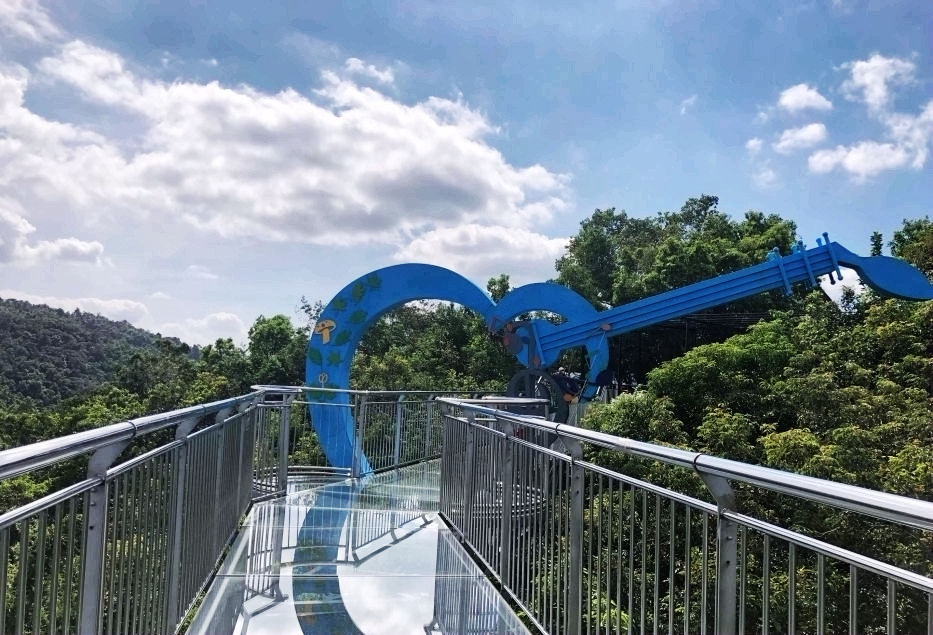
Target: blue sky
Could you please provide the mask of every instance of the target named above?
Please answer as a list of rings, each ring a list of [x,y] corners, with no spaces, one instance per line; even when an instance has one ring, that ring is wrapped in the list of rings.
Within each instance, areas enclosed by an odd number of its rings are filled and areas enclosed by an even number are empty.
[[[709,192],[735,217],[752,208],[792,219],[809,245],[823,231],[856,252],[867,253],[869,233],[879,229],[888,239],[903,219],[930,214],[933,191],[930,150],[933,127],[933,6],[928,2],[829,0],[796,3],[626,2],[545,5],[539,2],[380,2],[249,3],[3,0],[0,4],[0,295],[95,311],[201,344],[225,335],[241,341],[257,314],[293,313],[299,297],[327,300],[348,281],[372,269],[405,261],[427,261],[453,268],[483,286],[489,276],[506,271],[519,283],[547,279],[568,238],[594,208],[614,206],[639,217],[677,208],[690,197]]]

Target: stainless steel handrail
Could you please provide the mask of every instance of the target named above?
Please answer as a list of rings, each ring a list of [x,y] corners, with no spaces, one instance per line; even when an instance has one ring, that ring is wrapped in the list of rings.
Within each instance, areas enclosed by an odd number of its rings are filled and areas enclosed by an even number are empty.
[[[178,424],[193,417],[201,418],[253,401],[263,393],[257,391],[249,394],[176,410],[166,413],[145,416],[93,429],[6,450],[0,452],[0,480],[26,473],[74,457],[84,455],[113,444],[143,436]]]
[[[660,445],[643,442],[538,418],[507,413],[462,400],[440,398],[440,402],[514,423],[544,430],[580,441],[619,451],[626,454],[653,459],[671,465],[694,470],[699,474],[719,477],[777,492],[925,530],[933,530],[933,502],[926,501],[817,478]]]

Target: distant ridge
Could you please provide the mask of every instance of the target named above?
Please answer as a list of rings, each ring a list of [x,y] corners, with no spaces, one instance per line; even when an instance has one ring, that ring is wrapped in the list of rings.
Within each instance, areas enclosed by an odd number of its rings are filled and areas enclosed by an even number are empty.
[[[114,321],[102,316],[76,310],[71,312],[18,300],[0,298],[0,398],[5,402],[29,400],[41,405],[51,405],[69,397],[88,391],[112,379],[116,369],[137,351],[153,348],[160,336],[133,326],[125,321]]]

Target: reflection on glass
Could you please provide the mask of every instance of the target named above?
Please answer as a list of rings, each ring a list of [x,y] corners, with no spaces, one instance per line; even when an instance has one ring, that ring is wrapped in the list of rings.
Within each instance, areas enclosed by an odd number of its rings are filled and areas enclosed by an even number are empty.
[[[527,632],[437,516],[437,466],[418,466],[378,475],[362,482],[346,481],[296,492],[284,498],[255,506],[209,591],[188,633],[293,633],[364,634],[391,633],[523,633]]]

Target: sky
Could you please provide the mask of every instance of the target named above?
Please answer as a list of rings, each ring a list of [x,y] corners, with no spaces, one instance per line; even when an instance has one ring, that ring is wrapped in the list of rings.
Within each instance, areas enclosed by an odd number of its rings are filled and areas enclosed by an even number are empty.
[[[328,301],[343,285],[370,271],[401,262],[427,262],[449,267],[483,287],[490,276],[507,272],[515,284],[548,280],[570,237],[595,208],[615,207],[639,218],[678,209],[686,199],[705,193],[720,197],[720,208],[737,218],[752,209],[791,219],[809,247],[823,231],[854,252],[867,255],[873,230],[889,239],[903,219],[930,215],[933,198],[933,4],[928,1],[824,0],[767,3],[672,0],[573,3],[398,0],[375,3],[315,2],[0,0],[0,296],[102,314],[198,345],[226,336],[242,344],[256,316],[284,313],[297,321],[300,298]]]

